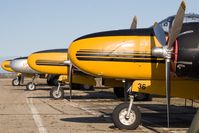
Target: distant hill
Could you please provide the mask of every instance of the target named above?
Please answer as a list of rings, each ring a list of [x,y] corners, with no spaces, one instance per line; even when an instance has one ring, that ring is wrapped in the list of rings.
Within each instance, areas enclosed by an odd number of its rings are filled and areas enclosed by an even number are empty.
[[[11,56],[6,56],[4,57],[0,57],[0,64],[5,60],[13,59],[17,57]],[[7,73],[9,72],[5,71],[0,67],[0,73]]]

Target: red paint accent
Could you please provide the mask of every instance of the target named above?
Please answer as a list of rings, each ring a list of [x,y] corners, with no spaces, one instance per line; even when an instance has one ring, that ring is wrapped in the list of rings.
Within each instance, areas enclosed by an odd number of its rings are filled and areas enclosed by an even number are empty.
[[[172,69],[173,72],[176,72],[176,67],[178,59],[178,53],[179,45],[177,39],[174,43],[174,48],[173,46],[174,50],[173,49],[174,52],[172,58],[173,62]]]

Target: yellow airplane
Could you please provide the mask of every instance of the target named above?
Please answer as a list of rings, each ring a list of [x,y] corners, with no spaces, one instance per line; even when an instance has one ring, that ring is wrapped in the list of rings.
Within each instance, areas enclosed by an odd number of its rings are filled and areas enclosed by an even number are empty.
[[[36,52],[29,55],[28,59],[28,63],[31,68],[37,71],[42,73],[46,73],[52,75],[57,75],[58,81],[58,85],[57,87],[53,87],[50,92],[50,96],[55,99],[62,99],[64,96],[64,89],[60,86],[69,82],[69,68],[70,62],[69,64],[67,53],[67,49],[54,49],[52,50],[48,50]],[[94,85],[95,86],[96,83],[94,78],[75,69],[73,69],[71,75],[72,79],[71,80],[72,83],[71,86],[78,86],[78,88],[81,88],[92,89]],[[71,95],[72,91],[70,88],[70,93]]]
[[[3,69],[4,70],[10,72],[14,72],[14,71],[10,66],[10,61],[12,60],[6,60],[2,62],[1,66]]]
[[[6,60],[4,61],[3,61],[1,65],[2,69],[6,71],[11,72],[17,73],[17,77],[12,80],[12,84],[13,86],[17,86],[21,84],[20,83],[24,80],[22,80],[22,74],[20,73],[15,72],[11,67],[10,65],[11,61],[12,60]]]
[[[35,83],[36,78],[46,78],[46,74],[41,73],[34,70],[30,68],[28,64],[27,63],[27,57],[18,57],[20,58],[16,58],[10,61],[10,65],[11,69],[18,73],[20,73],[20,78],[19,76],[18,80],[23,82],[24,77],[31,77],[32,79],[32,81],[27,83],[26,85],[26,89],[31,91],[36,89],[36,81]]]
[[[199,64],[198,60],[199,58],[198,50],[199,38],[198,40],[199,32],[199,19],[190,19],[189,16],[184,15],[186,7],[184,0],[180,6],[176,15],[171,19],[165,20],[159,23],[155,23],[153,27],[141,29],[131,29],[111,31],[96,33],[83,36],[73,41],[69,47],[68,54],[73,65],[83,72],[88,73],[94,76],[119,79],[126,81],[126,85],[125,89],[128,90],[130,97],[130,103],[123,103],[119,105],[114,109],[112,117],[113,117],[113,122],[115,126],[121,129],[136,129],[141,122],[141,114],[138,108],[133,103],[134,98],[131,94],[135,91],[161,95],[166,95],[167,99],[167,123],[169,128],[169,117],[170,97],[172,96],[193,99],[199,99],[199,90],[198,92],[199,82],[192,79],[199,79],[199,70],[198,72]],[[131,87],[127,87],[130,83]]]
[[[17,73],[17,77],[12,80],[12,84],[13,86],[17,86],[21,84],[19,83],[23,82],[20,80],[23,80],[24,74],[22,78],[22,74],[23,73],[18,73],[11,68],[10,64],[12,60],[7,60],[3,61],[1,65],[2,69],[6,71],[11,72]],[[46,76],[47,78],[47,84],[50,85],[55,85],[56,83],[56,75],[48,75]],[[25,75],[26,77],[29,76],[27,77],[31,77],[34,75]]]
[[[51,50],[48,50],[36,52],[32,54],[28,57],[28,63],[31,68],[42,73],[44,73],[51,74],[49,75],[58,79],[58,85],[57,87],[53,87],[50,92],[50,96],[55,99],[62,99],[64,95],[64,91],[62,87],[61,88],[61,84],[67,84],[69,81],[69,67],[70,63],[68,59],[67,49],[55,49]],[[96,84],[94,77],[86,74],[76,69],[74,69],[71,75],[72,75],[72,88],[92,89]],[[114,79],[108,79],[106,78],[102,80],[102,85],[109,87],[113,87],[114,93],[118,98],[120,98],[124,97],[124,93],[123,84],[122,82]],[[150,100],[150,96],[149,94],[141,93],[137,93],[135,96],[136,100]]]

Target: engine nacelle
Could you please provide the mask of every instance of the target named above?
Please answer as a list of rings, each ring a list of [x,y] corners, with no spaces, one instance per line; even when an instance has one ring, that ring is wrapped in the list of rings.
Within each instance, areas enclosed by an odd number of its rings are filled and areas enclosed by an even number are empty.
[[[176,74],[181,77],[185,77],[194,79],[198,79],[199,77],[199,23],[186,23],[188,24],[184,24],[181,32],[178,38],[178,49],[176,70]]]
[[[40,74],[36,71],[35,71],[29,67],[28,63],[27,62],[27,57],[23,57],[21,58],[17,58],[11,61],[10,65],[12,69],[16,72],[18,72],[26,74]]]

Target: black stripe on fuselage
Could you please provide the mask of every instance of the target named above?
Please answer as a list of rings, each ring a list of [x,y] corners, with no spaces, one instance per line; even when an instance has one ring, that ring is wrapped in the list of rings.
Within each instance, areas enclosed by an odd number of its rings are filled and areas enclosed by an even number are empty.
[[[129,59],[125,58],[127,59],[123,58],[98,58],[84,57],[77,57],[78,60],[85,61],[100,61],[115,62],[130,62],[134,63],[138,62],[147,63],[164,63],[165,61],[163,59],[159,60],[155,60],[151,59],[153,60],[149,59]]]
[[[139,51],[135,52],[123,52],[107,51],[96,51],[96,52],[92,50],[89,50],[86,52],[87,51],[83,52],[77,51],[76,57],[77,55],[77,57],[86,56],[93,57],[91,56],[98,57],[120,57],[124,58],[122,57],[131,58],[152,58],[156,59],[158,58],[153,56],[150,54],[152,53]]]
[[[66,66],[64,63],[64,61],[59,61],[45,60],[37,60],[36,63],[36,65],[47,66]]]
[[[135,52],[118,52],[110,51],[112,52],[106,51],[100,52],[97,50],[84,50],[88,52],[79,52],[83,50],[81,50],[77,52],[76,56],[78,60],[89,61],[105,61],[122,62],[148,62],[155,63],[159,62],[160,63],[164,63],[164,61],[165,60],[161,59],[158,60],[157,57],[152,56],[151,54],[152,53],[139,51]]]
[[[68,49],[52,49],[50,50],[46,50],[35,52],[36,53],[64,53],[68,52]]]
[[[147,28],[143,29],[133,29],[135,30],[130,29],[118,30],[108,31],[95,33],[86,35],[79,38],[75,40],[74,41],[74,42],[82,39],[93,38],[97,37],[101,37],[116,36],[154,36],[154,32],[152,28]]]
[[[110,54],[76,54],[77,57],[87,56],[90,57],[94,57],[92,56],[97,57],[109,57],[122,58],[120,57],[124,58],[122,57],[129,58],[151,58],[156,59],[158,58],[153,56],[147,55],[124,55]]]
[[[10,68],[10,65],[6,65],[3,67]]]
[[[139,51],[135,52],[137,51],[133,52],[117,52],[113,50],[112,51],[102,50],[104,51],[100,50],[102,51],[98,50],[81,50],[76,52],[78,53],[76,54],[113,54],[117,55],[115,54],[120,55],[128,55],[132,54],[130,55],[134,54],[151,55],[151,53],[149,52],[141,52]]]
[[[13,59],[14,60],[23,59],[27,59],[29,57],[20,57]]]

